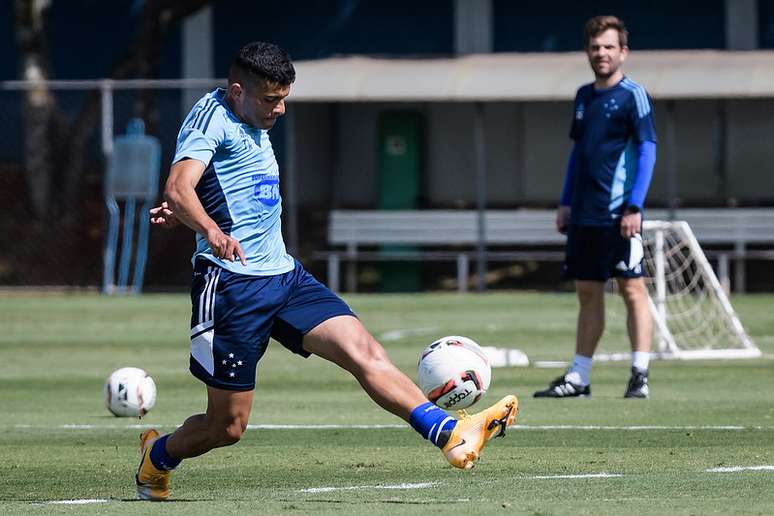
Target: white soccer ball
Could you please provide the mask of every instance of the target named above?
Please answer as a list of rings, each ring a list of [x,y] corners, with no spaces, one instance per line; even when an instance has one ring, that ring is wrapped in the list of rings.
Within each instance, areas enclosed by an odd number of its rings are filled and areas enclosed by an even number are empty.
[[[479,345],[471,339],[460,336],[447,336],[435,341],[422,352],[418,365],[418,378],[420,388],[429,400],[445,410],[463,409],[471,406],[479,400],[488,390],[491,380],[491,367],[486,355]]]
[[[142,417],[154,406],[157,392],[155,382],[144,370],[133,367],[125,367],[112,372],[106,382],[104,388],[106,406],[111,413],[119,417]]]

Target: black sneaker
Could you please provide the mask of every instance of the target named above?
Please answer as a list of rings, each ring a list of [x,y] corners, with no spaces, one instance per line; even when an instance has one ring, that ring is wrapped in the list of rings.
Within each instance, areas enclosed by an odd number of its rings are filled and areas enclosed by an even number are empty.
[[[551,383],[547,389],[535,392],[534,397],[539,398],[543,397],[554,398],[587,397],[591,396],[590,384],[584,386],[569,380],[567,377],[569,375],[564,375],[557,378]]]
[[[632,367],[631,370],[631,376],[624,397],[627,398],[634,398],[647,399],[649,396],[648,371]]]

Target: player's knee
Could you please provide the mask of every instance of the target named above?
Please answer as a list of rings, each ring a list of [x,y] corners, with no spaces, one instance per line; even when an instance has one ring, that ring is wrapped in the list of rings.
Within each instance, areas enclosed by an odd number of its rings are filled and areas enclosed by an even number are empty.
[[[235,444],[240,441],[243,434],[246,429],[246,425],[237,420],[226,426],[221,430],[220,440],[221,446],[229,446]]]
[[[628,281],[621,285],[620,286],[621,295],[628,304],[631,304],[639,302],[644,302],[647,298],[647,290],[643,281]]]
[[[576,289],[577,296],[580,303],[585,305],[599,303],[601,300],[604,294],[603,290],[593,287],[582,286],[578,286]]]
[[[210,426],[209,436],[211,444],[213,448],[233,445],[239,442],[247,427],[247,423],[239,418],[235,418],[228,421],[222,421]]]
[[[361,370],[381,369],[385,367],[389,367],[391,364],[383,347],[370,335],[366,333],[358,336],[356,344],[353,348],[353,352],[351,358],[356,367]]]
[[[245,429],[241,424],[237,423],[228,426],[225,430],[224,435],[224,441],[226,445],[232,445],[240,441]]]

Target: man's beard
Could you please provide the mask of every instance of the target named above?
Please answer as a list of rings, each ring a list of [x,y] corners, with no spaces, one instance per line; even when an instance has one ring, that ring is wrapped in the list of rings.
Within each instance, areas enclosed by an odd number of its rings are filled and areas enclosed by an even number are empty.
[[[609,72],[603,73],[599,71],[597,66],[592,66],[592,68],[596,78],[601,79],[608,79],[618,71],[619,66],[611,67],[607,70]]]

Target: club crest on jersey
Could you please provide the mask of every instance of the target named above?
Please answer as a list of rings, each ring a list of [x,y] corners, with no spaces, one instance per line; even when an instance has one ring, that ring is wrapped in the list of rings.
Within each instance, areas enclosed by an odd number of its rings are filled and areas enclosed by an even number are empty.
[[[280,201],[279,176],[272,176],[256,174],[251,177],[255,183],[254,192],[256,199],[266,206],[271,207],[275,206]]]
[[[575,119],[581,121],[579,120],[583,120],[585,107],[582,103],[577,106],[577,108],[575,114]]]

